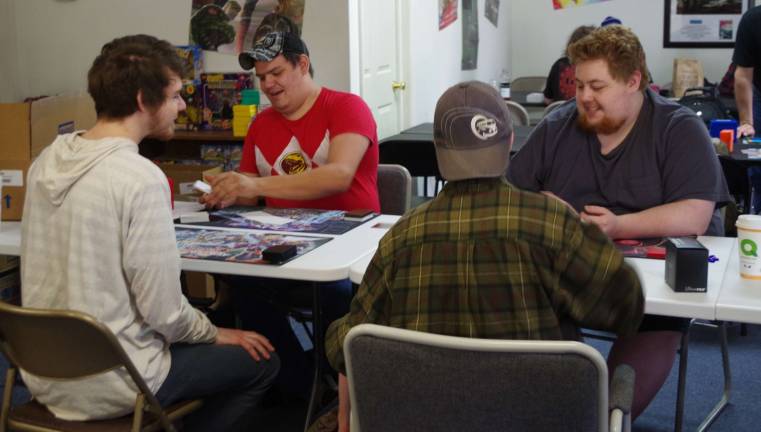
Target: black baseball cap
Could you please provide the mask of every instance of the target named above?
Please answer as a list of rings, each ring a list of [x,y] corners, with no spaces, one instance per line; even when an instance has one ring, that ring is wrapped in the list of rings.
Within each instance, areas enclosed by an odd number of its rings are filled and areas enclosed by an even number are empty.
[[[249,50],[244,51],[239,54],[239,63],[244,70],[249,70],[253,68],[256,61],[263,61],[268,62],[274,60],[279,54],[300,54],[309,55],[306,45],[297,34],[289,32],[272,32],[267,34],[255,42],[254,46]]]

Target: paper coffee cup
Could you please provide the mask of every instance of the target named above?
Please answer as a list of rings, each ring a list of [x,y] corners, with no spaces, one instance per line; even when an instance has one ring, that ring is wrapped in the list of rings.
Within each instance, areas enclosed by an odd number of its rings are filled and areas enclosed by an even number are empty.
[[[761,280],[761,247],[761,216],[757,215],[740,215],[736,222],[740,263],[740,274],[742,278],[758,280]]]

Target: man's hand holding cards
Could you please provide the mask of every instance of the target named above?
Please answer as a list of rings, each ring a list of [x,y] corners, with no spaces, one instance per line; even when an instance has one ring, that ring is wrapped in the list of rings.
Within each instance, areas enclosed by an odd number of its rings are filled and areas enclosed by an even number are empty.
[[[208,184],[205,182],[201,180],[197,180],[193,185],[193,189],[204,194],[208,194],[212,192],[212,187]]]

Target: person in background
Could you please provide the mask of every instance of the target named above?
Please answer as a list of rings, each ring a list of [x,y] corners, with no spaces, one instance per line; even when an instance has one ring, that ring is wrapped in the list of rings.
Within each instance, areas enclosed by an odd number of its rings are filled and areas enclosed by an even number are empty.
[[[734,86],[736,102],[739,114],[739,126],[737,132],[737,137],[761,135],[761,101],[761,52],[761,6],[755,6],[746,12],[743,16],[738,27],[737,35],[732,60],[736,65]]]
[[[578,26],[571,34],[564,49],[562,57],[555,61],[551,68],[545,85],[544,94],[544,102],[548,105],[554,101],[571,99],[576,95],[576,86],[574,68],[569,61],[567,53],[567,48],[573,43],[592,32],[596,28],[593,26]]]
[[[58,136],[36,159],[29,170],[22,228],[22,302],[25,307],[76,310],[92,315],[112,331],[162,406],[193,398],[204,398],[203,408],[185,418],[185,431],[249,431],[252,413],[278,373],[279,361],[270,342],[259,333],[214,327],[203,313],[191,307],[180,290],[180,260],[176,243],[167,178],[154,163],[138,154],[138,145],[146,136],[166,140],[173,136],[176,114],[186,107],[180,95],[182,63],[172,45],[149,35],[122,36],[104,45],[88,73],[88,90],[94,101],[98,120],[92,129]],[[70,420],[101,419],[126,415],[135,407],[136,389],[126,373],[118,370],[74,381],[56,381],[21,373],[32,394],[57,417]]]
[[[730,63],[727,70],[718,85],[719,95],[724,97],[735,98],[734,81],[735,83],[734,75],[736,70],[736,66],[734,63]]]
[[[736,40],[732,60],[736,67],[734,74],[734,95],[739,116],[739,125],[737,131],[737,138],[761,136],[761,92],[761,6],[755,6],[747,11],[743,16],[738,27]],[[749,167],[748,172],[749,181],[752,187],[751,201],[748,212],[757,214],[761,209],[761,167]]]
[[[648,87],[645,53],[636,35],[620,24],[599,28],[569,47],[569,56],[575,67],[577,90],[575,104],[565,104],[547,115],[529,136],[525,145],[512,160],[507,178],[518,187],[559,197],[578,213],[583,222],[596,225],[612,239],[629,239],[697,235],[723,235],[723,225],[718,209],[730,200],[726,182],[705,126],[697,115],[687,108],[660,96]],[[629,364],[635,369],[637,378],[632,411],[633,419],[643,411],[658,391],[670,372],[686,322],[682,320],[646,315],[638,334],[629,338],[620,338],[614,343],[608,359],[610,371],[619,363]]]
[[[611,16],[606,16],[600,24],[600,27],[605,27],[609,25],[622,25],[622,21],[619,19],[615,17]]]
[[[450,87],[439,99],[434,113],[434,140],[438,167],[447,184],[435,198],[405,214],[381,240],[377,251],[369,265],[348,314],[330,326],[326,338],[326,351],[332,366],[345,375],[343,348],[345,336],[353,326],[370,323],[445,335],[495,339],[578,339],[577,326],[590,327],[629,336],[636,331],[643,313],[644,299],[638,278],[611,241],[593,224],[582,224],[573,211],[555,198],[522,190],[508,183],[505,178],[513,137],[511,115],[497,91],[485,83],[470,81]],[[341,431],[348,426],[348,387],[345,376],[341,375],[339,389]]]

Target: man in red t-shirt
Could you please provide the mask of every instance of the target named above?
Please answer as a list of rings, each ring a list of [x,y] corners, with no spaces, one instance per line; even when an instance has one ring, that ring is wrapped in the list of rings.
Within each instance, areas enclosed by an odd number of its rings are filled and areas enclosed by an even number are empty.
[[[234,204],[251,204],[259,197],[265,197],[269,207],[316,208],[339,210],[368,209],[378,212],[380,208],[377,191],[378,151],[376,125],[369,108],[358,96],[321,87],[314,82],[307,47],[297,34],[284,32],[272,32],[256,42],[252,50],[244,52],[238,57],[244,69],[255,68],[262,92],[271,101],[271,108],[263,110],[253,121],[246,136],[239,173],[230,172],[209,178],[213,191],[202,198],[209,206],[224,207]]]
[[[255,68],[261,90],[273,105],[259,113],[250,126],[245,141],[239,173],[229,172],[208,178],[213,190],[201,198],[210,207],[255,204],[259,197],[265,197],[269,207],[316,208],[336,210],[367,209],[380,212],[377,187],[378,147],[376,125],[369,108],[358,96],[320,87],[313,81],[311,64],[306,46],[296,33],[272,32],[257,40],[252,49],[241,54],[238,59],[244,69]],[[312,284],[294,280],[226,277],[226,281],[235,288],[231,290],[234,307],[243,328],[256,328],[277,346],[281,361],[281,372],[275,386],[282,392],[307,398],[311,382],[310,366],[301,351],[310,348],[295,342],[289,321],[269,303],[303,306],[311,305]],[[325,324],[347,313],[352,294],[351,281],[319,282]]]

